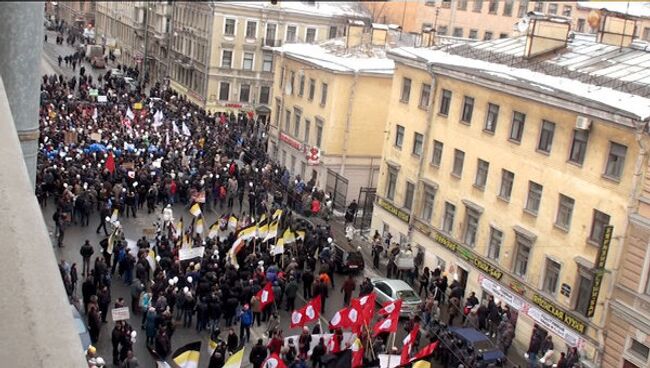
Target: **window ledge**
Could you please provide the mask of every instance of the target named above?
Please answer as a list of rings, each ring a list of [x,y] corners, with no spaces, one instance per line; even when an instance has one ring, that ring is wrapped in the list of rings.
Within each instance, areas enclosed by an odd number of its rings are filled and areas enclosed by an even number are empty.
[[[448,114],[444,114],[440,112],[438,112],[437,115],[438,116],[446,118],[448,118]]]
[[[549,151],[545,151],[538,148],[536,148],[535,151],[546,156],[550,156],[550,149]]]
[[[600,244],[592,239],[588,238],[587,237],[586,242],[587,244],[595,247],[600,248],[601,244]]]
[[[570,229],[554,222],[553,225],[554,228],[566,233],[569,233]]]
[[[567,161],[568,164],[575,166],[579,168],[582,168],[583,166],[583,164],[578,162],[573,161],[569,159]]]
[[[463,120],[459,120],[459,123],[467,126],[471,126],[471,121],[469,122],[467,122]]]
[[[536,212],[534,212],[526,208],[523,208],[523,212],[531,216],[536,217],[538,216],[538,213]]]
[[[409,104],[409,100],[407,99],[402,99],[400,98],[399,102],[406,104]]]
[[[462,176],[462,174],[459,174],[452,172],[449,174],[454,178],[460,180],[461,180]]]
[[[394,144],[393,147],[398,150],[400,151],[402,150],[402,146],[399,146]]]
[[[510,203],[510,199],[502,196],[499,194],[497,194],[496,198],[508,204]]]
[[[480,186],[475,183],[474,182],[473,187],[476,189],[481,191],[485,191],[485,186]]]
[[[602,174],[601,176],[602,178],[617,184],[621,183],[620,182],[620,177],[618,178],[611,176],[610,176],[606,174]]]
[[[319,103],[320,107],[324,107],[327,105],[324,103],[320,103],[320,105]]]
[[[517,145],[521,145],[521,140],[517,140],[513,138],[508,138],[508,140],[509,142]]]
[[[441,168],[440,167],[440,164],[436,164],[432,162],[430,162],[429,165],[434,168],[437,169]]]
[[[483,130],[483,134],[484,133],[491,135],[495,135],[495,131],[487,129],[488,128],[484,128]]]
[[[425,111],[429,111],[429,107],[427,106],[418,105],[418,108],[421,110]]]
[[[413,153],[412,151],[411,155],[412,157],[418,159],[418,161],[421,157],[421,154]]]

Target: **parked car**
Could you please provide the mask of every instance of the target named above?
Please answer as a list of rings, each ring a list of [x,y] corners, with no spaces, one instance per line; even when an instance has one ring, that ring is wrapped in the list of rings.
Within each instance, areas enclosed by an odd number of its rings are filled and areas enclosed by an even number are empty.
[[[105,61],[103,57],[93,57],[91,60],[91,65],[93,68],[100,69],[104,69],[106,66]]]
[[[111,69],[111,78],[115,78],[120,79],[124,78],[124,73],[119,69]]]
[[[91,341],[89,333],[84,321],[74,304],[70,304],[70,307],[74,321],[74,323],[79,335],[82,349],[85,352],[91,344]]]
[[[335,270],[340,273],[359,273],[363,271],[365,264],[363,256],[360,249],[353,249],[353,247],[349,245],[343,245],[333,242],[333,247],[332,247],[334,259],[336,267]]]
[[[371,282],[377,295],[376,302],[381,305],[387,302],[391,302],[402,298],[402,305],[400,313],[400,317],[408,317],[417,310],[422,301],[418,294],[413,290],[411,286],[402,280],[397,279],[377,278],[372,278]]]
[[[478,330],[473,328],[468,328],[450,327],[449,332],[457,339],[461,341],[466,346],[471,346],[475,352],[479,353],[482,358],[474,364],[475,367],[480,368],[491,366],[501,366],[505,362],[506,358],[502,351],[498,349],[494,343],[486,336]]]

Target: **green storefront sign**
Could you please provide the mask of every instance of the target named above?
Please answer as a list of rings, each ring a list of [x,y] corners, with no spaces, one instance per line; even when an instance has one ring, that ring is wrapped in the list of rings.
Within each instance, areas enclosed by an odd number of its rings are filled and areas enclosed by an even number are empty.
[[[572,316],[556,305],[547,299],[538,294],[533,294],[532,301],[535,304],[545,311],[552,315],[554,317],[560,320],[569,327],[573,329],[583,335],[586,329],[586,324]]]
[[[487,261],[476,255],[469,249],[457,243],[438,232],[434,232],[433,239],[444,246],[458,257],[470,263],[475,267],[498,281],[503,277],[503,272]]]
[[[379,206],[388,212],[392,214],[401,220],[407,223],[409,222],[410,218],[410,214],[396,207],[396,206],[389,202],[383,199],[378,197],[377,204]]]
[[[594,316],[596,307],[603,278],[609,249],[613,231],[613,226],[610,225],[605,227],[601,246],[597,258],[597,262],[594,271],[594,275],[591,293],[586,315],[590,318]]]

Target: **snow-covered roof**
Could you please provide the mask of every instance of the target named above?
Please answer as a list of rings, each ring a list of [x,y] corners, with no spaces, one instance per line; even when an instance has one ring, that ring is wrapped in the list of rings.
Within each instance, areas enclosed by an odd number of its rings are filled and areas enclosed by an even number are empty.
[[[598,9],[596,10],[605,9],[616,12],[638,17],[650,17],[650,2],[626,1],[610,1],[606,2],[594,1],[578,1],[578,8]]]
[[[650,118],[650,52],[631,48],[621,48],[595,42],[593,36],[576,35],[575,39],[569,43],[566,49],[559,51],[542,60],[538,59],[528,60],[523,58],[526,36],[433,48],[423,48],[403,47],[392,49],[387,53],[402,57],[417,60],[437,66],[484,76],[491,79],[497,78],[506,83],[520,82],[528,87],[550,95],[564,93],[591,101],[632,115],[636,118],[642,120]]]
[[[394,61],[386,57],[383,50],[376,50],[370,49],[364,50],[358,49],[350,51],[346,53],[336,52],[333,47],[329,48],[325,45],[319,45],[294,43],[292,44],[285,44],[280,47],[273,48],[274,51],[283,53],[287,56],[304,61],[319,67],[335,72],[341,72],[345,73],[356,72],[372,74],[391,75],[394,70]],[[340,42],[329,42],[331,46],[341,47]]]
[[[389,26],[386,24],[376,23],[372,23],[372,28],[374,29],[389,30]]]
[[[370,15],[358,3],[352,2],[317,2],[295,1],[278,1],[275,6],[268,1],[228,1],[223,4],[259,9],[280,10],[284,12],[305,15],[328,17],[345,17],[370,19]],[[220,0],[216,3],[222,3]]]

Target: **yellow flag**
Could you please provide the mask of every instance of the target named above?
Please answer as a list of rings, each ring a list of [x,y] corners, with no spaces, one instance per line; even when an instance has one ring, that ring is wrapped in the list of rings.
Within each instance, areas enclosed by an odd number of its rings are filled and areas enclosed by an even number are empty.
[[[195,204],[191,206],[190,211],[191,214],[196,217],[200,215],[201,215],[201,209],[199,204],[197,203],[195,203]]]
[[[230,356],[222,368],[239,368],[241,367],[244,355],[244,347],[237,352]]]

